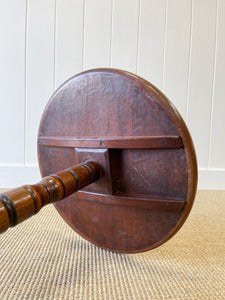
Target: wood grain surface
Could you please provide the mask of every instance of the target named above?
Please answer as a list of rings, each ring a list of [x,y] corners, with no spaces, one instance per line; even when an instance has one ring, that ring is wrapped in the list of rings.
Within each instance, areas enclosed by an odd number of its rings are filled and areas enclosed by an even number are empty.
[[[86,159],[101,161],[100,165],[106,170],[105,177],[81,191],[56,204],[57,210],[68,224],[86,239],[101,247],[120,252],[140,252],[156,247],[172,237],[182,225],[190,212],[195,196],[197,181],[197,166],[195,153],[192,141],[186,126],[178,112],[166,97],[155,87],[140,77],[124,71],[113,69],[97,69],[79,74],[69,80],[56,91],[50,100],[44,112],[39,129],[38,142],[38,150],[40,170],[43,176],[53,173]]]

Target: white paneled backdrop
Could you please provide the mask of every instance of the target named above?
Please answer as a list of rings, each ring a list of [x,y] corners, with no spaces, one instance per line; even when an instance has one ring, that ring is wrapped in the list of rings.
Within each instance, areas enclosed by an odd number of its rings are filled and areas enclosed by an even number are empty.
[[[0,0],[0,106],[1,110],[0,123],[0,187],[5,188],[27,183],[32,183],[40,179],[37,162],[36,141],[38,127],[43,109],[54,90],[69,77],[83,70],[99,67],[113,67],[127,70],[138,74],[153,83],[167,95],[178,109],[187,123],[193,138],[197,153],[199,168],[199,189],[225,189],[225,0]]]

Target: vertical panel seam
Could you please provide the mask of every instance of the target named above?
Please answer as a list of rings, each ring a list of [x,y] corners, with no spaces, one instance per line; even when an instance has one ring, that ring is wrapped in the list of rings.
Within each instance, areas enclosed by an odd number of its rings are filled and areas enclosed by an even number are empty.
[[[114,0],[111,0],[111,25],[110,40],[110,67],[112,67],[112,52],[113,36],[113,28],[114,12]]]
[[[136,74],[140,73],[139,72],[138,67],[139,69],[139,56],[140,44],[139,46],[140,42],[140,18],[141,8],[140,10],[141,6],[141,0],[139,0],[138,3],[138,18],[137,27],[138,25],[137,32],[137,40],[136,55]]]
[[[186,106],[185,117],[185,121],[188,122],[188,112],[189,106],[190,88],[190,80],[191,68],[192,50],[193,31],[193,15],[194,17],[193,8],[193,0],[191,0],[191,14],[190,31],[190,40],[189,51],[188,66],[188,70],[187,85]]]
[[[164,37],[163,54],[163,58],[162,73],[161,86],[161,90],[164,91],[164,87],[165,71],[165,67],[166,51],[166,47],[167,31],[167,25],[168,19],[167,21],[168,15],[167,17],[168,11],[168,0],[166,0],[165,3],[165,20],[164,33]]]
[[[212,93],[211,102],[210,121],[209,141],[208,156],[208,168],[210,168],[211,160],[212,139],[213,123],[214,106],[215,98],[215,90],[216,72],[217,53],[218,41],[218,19],[219,11],[218,13],[219,7],[219,0],[217,0],[216,3],[216,20],[215,33],[215,37],[214,56],[213,75],[213,80]]]
[[[87,0],[83,0],[83,32],[82,47],[82,71],[84,71],[84,60],[85,44],[85,13],[86,7],[86,3],[85,1]]]
[[[55,2],[54,11],[54,40],[53,44],[54,42],[53,58],[53,91],[55,91],[56,87],[56,32],[57,28],[56,30],[57,16],[57,0],[53,1]]]
[[[113,7],[113,0],[111,0],[111,13],[110,28],[110,38],[109,53],[109,65],[111,68],[111,58],[112,44],[112,21]]]
[[[27,124],[27,40],[28,32],[27,34],[28,27],[27,29],[28,11],[28,0],[26,0],[25,15],[25,47],[24,52],[25,50],[24,57],[24,95],[24,166],[26,166],[26,146],[27,138],[26,136],[27,132],[26,128]]]

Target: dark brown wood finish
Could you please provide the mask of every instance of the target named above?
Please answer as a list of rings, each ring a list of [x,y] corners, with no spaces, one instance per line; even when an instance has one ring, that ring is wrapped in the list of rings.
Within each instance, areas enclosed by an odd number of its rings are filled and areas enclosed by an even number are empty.
[[[82,164],[46,177],[39,183],[35,185],[25,185],[21,187],[7,191],[4,193],[0,194],[0,234],[9,228],[7,227],[12,227],[20,223],[39,211],[44,205],[59,201],[99,179],[102,174],[102,169],[96,162],[89,161]]]
[[[139,136],[131,137],[125,137],[121,137],[107,138],[101,137],[103,138],[86,138],[84,139],[80,138],[66,137],[62,138],[58,137],[39,137],[38,140],[39,145],[62,147],[71,147],[92,148],[96,148],[119,149],[127,149],[132,148],[130,149],[159,148],[179,148],[183,147],[182,139],[178,136],[161,136],[163,137],[158,136],[154,137],[155,136],[148,137],[144,136],[140,137]]]
[[[59,213],[69,225],[86,239],[98,246],[115,251],[131,253],[144,251],[155,247],[163,243],[175,234],[185,221],[191,209],[195,195],[197,183],[197,166],[196,157],[192,141],[186,125],[177,111],[167,98],[156,88],[148,82],[137,76],[120,70],[108,69],[99,69],[82,73],[72,78],[62,85],[54,94],[47,105],[40,124],[38,140],[38,150],[40,170],[43,176],[53,173],[87,159],[99,162],[104,170],[104,174],[102,178],[79,192],[70,196],[55,205]]]

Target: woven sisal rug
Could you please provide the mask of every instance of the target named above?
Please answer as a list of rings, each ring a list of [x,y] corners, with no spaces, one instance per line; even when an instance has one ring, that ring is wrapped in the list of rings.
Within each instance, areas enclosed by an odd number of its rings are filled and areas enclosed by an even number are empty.
[[[52,205],[47,206],[37,215],[16,227],[9,230],[0,236],[0,299],[119,299],[225,299],[225,191],[216,192],[200,191],[197,195],[196,202],[189,218],[178,234],[161,247],[145,253],[133,255],[118,254],[98,248],[78,236],[60,217]]]

